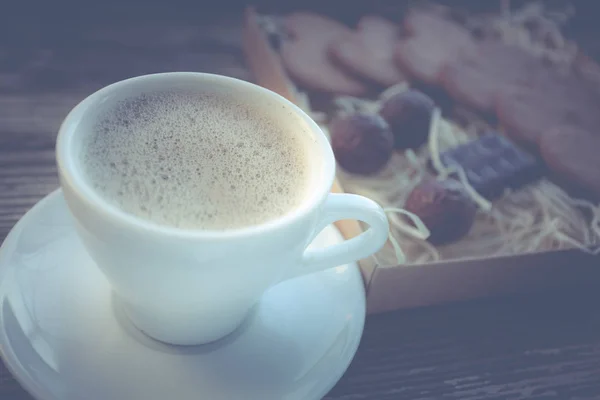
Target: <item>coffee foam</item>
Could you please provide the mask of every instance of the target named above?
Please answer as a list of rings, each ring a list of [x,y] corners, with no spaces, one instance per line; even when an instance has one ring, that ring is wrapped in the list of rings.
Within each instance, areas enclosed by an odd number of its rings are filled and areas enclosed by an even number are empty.
[[[298,207],[307,197],[311,175],[306,132],[270,117],[264,107],[247,105],[230,95],[181,91],[147,93],[122,101],[101,113],[88,139],[84,142],[81,160],[86,179],[101,196],[127,212],[156,223],[187,229],[229,229],[258,224],[279,217]]]

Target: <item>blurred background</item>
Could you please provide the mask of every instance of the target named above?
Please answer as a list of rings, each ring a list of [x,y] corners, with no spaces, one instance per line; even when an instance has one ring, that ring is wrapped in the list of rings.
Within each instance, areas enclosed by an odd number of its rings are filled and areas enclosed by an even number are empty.
[[[1,91],[48,90],[104,85],[114,80],[141,74],[171,70],[198,69],[216,71],[246,78],[240,44],[240,24],[243,7],[250,3],[240,0],[226,0],[217,2],[195,1],[120,1],[110,0],[100,2],[46,1],[4,2],[0,15],[0,87]],[[379,12],[391,17],[399,15],[412,1],[385,0],[321,1],[310,0],[296,1],[256,0],[253,4],[264,10],[282,11],[301,8],[319,11],[350,23],[367,12]],[[567,35],[576,38],[587,53],[597,58],[600,54],[600,42],[594,37],[593,28],[597,20],[599,4],[592,0],[542,0],[545,4],[556,5],[573,4],[578,11],[566,29]],[[479,12],[497,11],[502,0],[442,0],[438,3],[450,4],[458,10],[463,9]],[[527,1],[513,0],[510,5],[518,7]]]

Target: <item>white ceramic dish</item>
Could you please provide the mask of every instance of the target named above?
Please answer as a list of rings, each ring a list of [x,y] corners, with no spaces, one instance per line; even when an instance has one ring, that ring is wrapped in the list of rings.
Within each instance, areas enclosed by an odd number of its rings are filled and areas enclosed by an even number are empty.
[[[332,388],[346,370],[358,347],[365,319],[365,298],[362,280],[357,265],[347,265],[284,282],[268,290],[240,329],[221,341],[209,345],[193,347],[171,346],[154,341],[133,328],[113,301],[109,284],[85,252],[74,230],[61,191],[57,190],[41,201],[23,217],[7,237],[0,251],[0,350],[7,366],[24,388],[39,400],[151,400],[155,399],[260,400],[303,400],[320,399]],[[327,246],[344,240],[338,231],[330,225],[317,238],[312,246]]]

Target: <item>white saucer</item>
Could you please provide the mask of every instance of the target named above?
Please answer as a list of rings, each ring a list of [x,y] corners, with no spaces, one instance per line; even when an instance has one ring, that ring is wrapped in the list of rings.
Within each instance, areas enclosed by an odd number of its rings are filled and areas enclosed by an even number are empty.
[[[353,358],[361,337],[365,315],[365,299],[362,281],[356,265],[344,266],[285,282],[268,291],[245,323],[237,332],[215,344],[196,347],[175,347],[153,341],[133,328],[114,303],[107,282],[86,254],[74,232],[62,194],[60,189],[44,199],[23,217],[6,239],[0,251],[0,351],[7,366],[27,391],[39,400],[157,400],[303,400],[320,399],[335,385]],[[322,246],[343,240],[337,230],[330,226],[320,234],[313,245]]]

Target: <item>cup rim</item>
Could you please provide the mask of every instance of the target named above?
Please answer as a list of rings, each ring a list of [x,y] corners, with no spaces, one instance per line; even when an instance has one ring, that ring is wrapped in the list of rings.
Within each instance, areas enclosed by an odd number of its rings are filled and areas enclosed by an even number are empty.
[[[196,72],[165,72],[138,76],[113,83],[100,89],[86,97],[69,112],[60,126],[56,142],[56,161],[62,187],[67,186],[78,199],[106,219],[131,229],[182,238],[229,239],[265,233],[279,229],[307,215],[322,203],[330,192],[335,178],[335,164],[333,152],[327,138],[317,123],[295,104],[279,94],[253,83],[236,78],[216,74]],[[219,230],[178,228],[173,226],[159,224],[136,216],[122,210],[101,197],[83,178],[77,170],[73,152],[73,138],[77,133],[76,125],[97,102],[107,95],[121,90],[128,85],[145,80],[160,80],[166,78],[196,80],[204,83],[209,81],[244,87],[249,90],[253,90],[265,96],[269,96],[286,106],[305,122],[307,127],[311,130],[316,140],[315,146],[320,148],[323,159],[323,177],[310,187],[314,192],[305,199],[298,207],[283,215],[260,224],[239,228]]]

